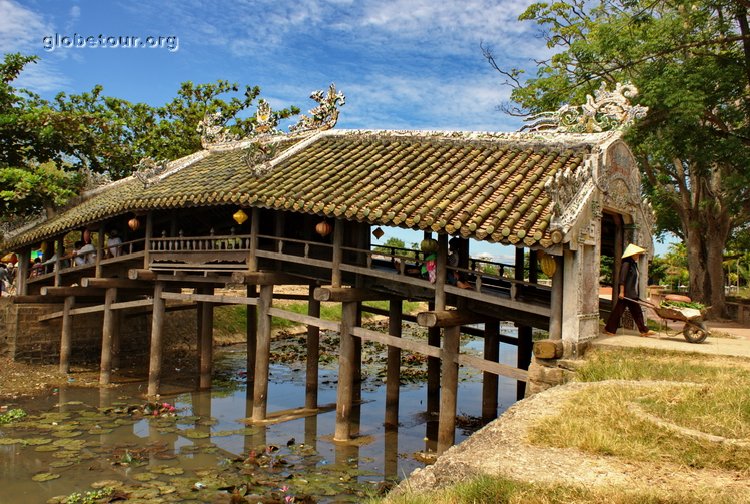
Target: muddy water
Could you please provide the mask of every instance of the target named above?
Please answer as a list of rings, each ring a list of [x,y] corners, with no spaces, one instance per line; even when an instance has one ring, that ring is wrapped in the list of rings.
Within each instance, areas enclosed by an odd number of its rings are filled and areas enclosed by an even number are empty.
[[[358,442],[346,446],[331,442],[335,419],[335,409],[309,417],[261,427],[242,423],[253,411],[244,376],[245,351],[241,346],[217,351],[213,390],[200,393],[189,389],[195,379],[176,370],[164,379],[160,404],[148,405],[144,399],[145,381],[134,381],[106,389],[63,388],[46,397],[8,406],[23,408],[29,416],[0,427],[0,502],[46,502],[51,498],[105,486],[134,502],[214,502],[218,493],[234,492],[248,498],[264,496],[270,502],[358,502],[388,486],[383,482],[399,480],[425,462],[419,454],[436,448],[437,423],[426,415],[426,387],[423,381],[401,385],[399,429],[386,431],[383,425],[385,413],[385,387],[376,364],[363,367],[362,403],[353,411]],[[304,367],[295,363],[271,365],[267,410],[271,412],[303,406],[305,398]],[[462,370],[457,409],[465,422],[460,422],[455,436],[459,442],[479,426],[475,420],[481,416],[481,375]],[[334,364],[320,369],[319,405],[335,404],[336,374]],[[515,401],[516,382],[501,378],[499,399],[501,412]],[[515,347],[501,345],[501,361],[515,364]],[[481,352],[482,339],[464,340],[464,351]]]

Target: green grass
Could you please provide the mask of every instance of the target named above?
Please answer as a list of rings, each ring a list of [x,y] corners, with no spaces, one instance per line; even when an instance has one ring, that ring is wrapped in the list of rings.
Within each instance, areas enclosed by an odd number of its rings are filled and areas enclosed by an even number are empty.
[[[714,504],[736,504],[737,496],[730,493],[724,494],[720,491],[695,488],[676,493],[668,493],[657,488],[632,488],[611,487],[604,489],[595,489],[577,486],[526,483],[498,477],[483,476],[442,490],[426,493],[411,493],[389,496],[384,500],[372,500],[371,504],[377,502],[386,502],[390,504],[500,504],[504,503],[525,504],[699,504],[707,502]]]

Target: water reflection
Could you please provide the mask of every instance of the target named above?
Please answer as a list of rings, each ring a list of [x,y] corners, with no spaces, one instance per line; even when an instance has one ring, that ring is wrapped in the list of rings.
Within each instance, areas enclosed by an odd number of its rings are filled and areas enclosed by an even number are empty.
[[[175,391],[159,399],[175,406],[178,414],[175,418],[143,417],[141,410],[128,414],[128,406],[143,405],[143,383],[133,382],[110,388],[93,389],[63,388],[54,394],[18,405],[33,417],[23,428],[0,426],[0,502],[20,501],[43,502],[52,497],[86,489],[96,481],[115,480],[152,491],[173,502],[196,498],[204,492],[214,492],[221,485],[232,487],[248,479],[267,482],[258,492],[279,492],[282,486],[313,496],[320,502],[340,502],[386,479],[399,479],[425,464],[414,457],[413,453],[436,450],[437,416],[428,414],[425,383],[402,384],[397,426],[385,426],[386,387],[379,377],[364,368],[360,402],[352,410],[354,442],[337,444],[331,440],[335,425],[335,409],[281,423],[249,426],[243,420],[252,416],[252,391],[247,390],[244,372],[246,356],[242,348],[218,350],[215,363],[218,379],[212,391],[185,391],[185,383],[196,379],[177,376],[163,380],[165,390]],[[268,412],[275,412],[305,405],[305,366],[273,364],[270,369]],[[482,416],[482,393],[481,374],[462,371],[458,395],[458,414],[477,418]],[[319,369],[318,405],[336,402],[336,369]],[[498,409],[503,410],[515,401],[516,381],[500,378]],[[512,365],[516,362],[515,347],[501,344],[500,361]],[[482,339],[467,340],[463,348],[482,353]],[[471,433],[459,421],[456,437],[457,443]],[[31,478],[40,474],[60,475],[48,481],[35,481]]]

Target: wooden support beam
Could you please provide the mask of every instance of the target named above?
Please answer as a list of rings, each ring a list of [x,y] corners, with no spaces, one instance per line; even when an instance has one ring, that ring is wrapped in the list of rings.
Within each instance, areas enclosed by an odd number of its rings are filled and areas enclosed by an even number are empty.
[[[552,287],[550,307],[549,328],[549,338],[555,340],[562,340],[563,309],[563,301],[564,293],[563,284],[564,270],[563,266],[564,262],[562,256],[555,256],[555,264],[556,268],[552,280]]]
[[[244,296],[234,296],[214,294],[195,294],[172,292],[162,292],[162,298],[166,300],[174,300],[192,302],[204,302],[216,304],[228,304],[251,305],[257,304],[257,298],[248,298]]]
[[[234,271],[231,276],[231,283],[236,284],[267,285],[306,285],[310,280],[280,272],[248,271]]]
[[[496,374],[484,371],[483,374],[482,399],[482,417],[484,421],[489,421],[497,417],[498,405],[498,390],[499,380]],[[484,333],[484,344],[483,355],[484,359],[495,363],[499,361],[499,321],[495,320],[485,322]]]
[[[440,401],[440,355],[441,335],[440,328],[431,326],[428,330],[428,345],[436,349],[437,354],[428,356],[427,363],[428,378],[427,379],[427,399],[426,401],[428,414],[432,420],[431,415],[438,413]],[[432,302],[427,305],[431,310],[435,310],[435,303]],[[435,441],[434,437],[431,441]],[[437,448],[433,446],[431,449]]]
[[[201,341],[200,348],[200,369],[199,389],[207,389],[211,387],[212,364],[213,358],[213,313],[214,305],[211,303],[199,303],[202,314],[201,319],[201,329],[199,337]],[[210,292],[214,291],[211,287]]]
[[[388,346],[387,353],[386,403],[385,420],[385,427],[394,427],[398,426],[399,410],[400,386],[401,349],[393,346]],[[402,333],[403,303],[401,299],[397,300],[391,300],[389,306],[389,320],[388,318],[389,335],[401,339]]]
[[[41,287],[40,292],[42,296],[57,297],[80,296],[103,296],[105,292],[104,289],[83,287],[79,286],[63,287],[53,287],[47,286],[45,287]]]
[[[320,328],[309,323],[307,327],[306,356],[305,407],[311,409],[317,408],[318,404],[319,345],[320,335]],[[320,302],[314,297],[315,285],[310,285],[308,295],[308,316],[316,318],[320,318]]]
[[[69,374],[70,368],[70,360],[72,336],[72,321],[71,310],[73,309],[75,302],[75,296],[70,296],[65,298],[64,302],[60,351],[60,364],[59,369],[61,373]]]
[[[111,307],[116,300],[117,288],[110,288],[106,290],[104,309],[102,335],[102,341],[100,365],[100,374],[99,381],[100,385],[109,385],[111,380],[112,346],[115,319]]]
[[[460,327],[454,326],[443,329],[444,342],[441,363],[442,369],[441,388],[437,452],[439,456],[455,443],[455,432],[457,405],[458,375],[458,358],[460,343]]]
[[[254,384],[257,340],[257,305],[247,304],[246,308],[246,374],[248,397],[250,403],[252,399],[252,389],[251,384]],[[257,299],[258,295],[255,285],[246,285],[246,297],[249,298]]]
[[[107,289],[111,288],[126,289],[152,289],[153,285],[147,282],[135,280],[115,278],[93,278],[87,277],[81,279],[80,286],[86,288],[100,288]]]
[[[248,252],[247,263],[248,270],[252,272],[258,270],[258,259],[257,255],[259,239],[260,219],[260,208],[256,207],[253,207],[251,213],[251,219],[250,248]]]
[[[484,321],[487,317],[465,310],[446,310],[442,311],[430,311],[418,313],[417,318],[418,324],[424,327],[449,327],[465,325],[477,323]]]
[[[152,320],[150,350],[149,369],[148,396],[153,397],[159,394],[160,383],[163,359],[163,334],[165,303],[162,298],[163,284],[159,282],[154,287]]]
[[[333,246],[331,272],[331,282],[333,287],[341,287],[342,283],[342,273],[341,269],[343,254],[344,221],[341,219],[336,219],[334,224],[333,235]]]
[[[439,311],[445,310],[446,304],[446,298],[445,287],[447,276],[448,237],[446,234],[438,234],[438,251],[436,265],[435,298],[435,309]]]
[[[155,281],[157,278],[157,273],[153,271],[146,269],[130,269],[128,272],[128,278],[131,280],[140,280]]]
[[[528,370],[531,361],[532,351],[532,329],[530,326],[522,325],[518,325],[518,339],[517,360],[518,368],[524,370]],[[520,400],[524,398],[526,393],[526,381],[517,380],[517,399]]]
[[[350,418],[352,411],[353,400],[354,364],[353,360],[355,352],[352,330],[355,326],[356,312],[356,302],[344,302],[342,306],[342,317],[340,337],[338,383],[336,405],[337,403],[334,437],[334,441],[349,441],[351,436],[351,429]]]
[[[256,359],[253,401],[253,412],[252,417],[253,421],[258,421],[265,420],[267,412],[267,401],[269,366],[270,362],[271,328],[271,319],[270,310],[273,298],[273,285],[263,285],[260,289],[260,295],[258,299],[258,322]]]
[[[368,289],[360,288],[324,287],[319,287],[314,290],[314,298],[319,301],[332,302],[348,302],[369,301],[390,299],[392,296],[379,292]]]

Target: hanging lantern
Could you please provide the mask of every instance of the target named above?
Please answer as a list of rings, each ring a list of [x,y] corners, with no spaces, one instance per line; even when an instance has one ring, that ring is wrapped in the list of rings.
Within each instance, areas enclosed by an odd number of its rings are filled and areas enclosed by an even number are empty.
[[[376,237],[374,238],[379,239],[385,234],[381,227],[377,227],[376,229],[372,231],[372,234]]]
[[[430,238],[428,238],[421,241],[420,245],[421,251],[427,254],[434,253],[438,251],[439,245],[437,240]]]
[[[548,277],[552,278],[556,270],[556,262],[554,257],[540,250],[538,254],[538,257],[542,272]]]
[[[332,226],[328,221],[324,220],[320,222],[315,226],[315,231],[322,236],[327,236],[332,230]]]
[[[241,225],[248,219],[248,215],[241,209],[240,209],[232,215],[233,219],[240,225]]]
[[[132,217],[128,222],[128,227],[133,231],[137,231],[140,227],[140,222],[137,217]]]
[[[47,242],[42,242],[39,249],[40,250],[44,253],[45,251],[46,253],[47,246]]]

